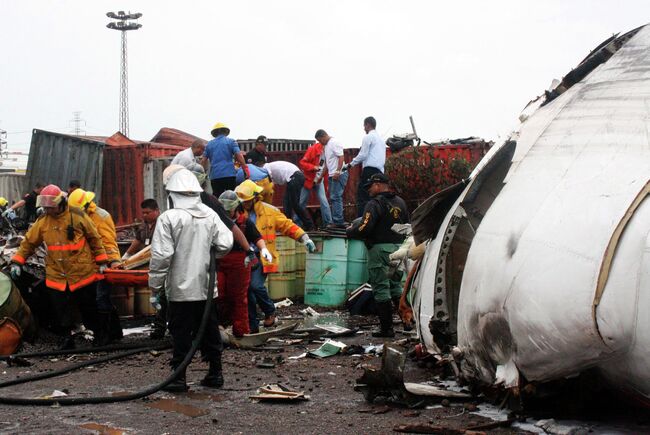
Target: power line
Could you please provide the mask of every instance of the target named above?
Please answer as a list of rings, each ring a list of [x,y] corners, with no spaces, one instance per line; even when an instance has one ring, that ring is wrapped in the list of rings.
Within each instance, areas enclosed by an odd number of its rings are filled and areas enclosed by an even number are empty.
[[[82,129],[81,128],[81,124],[83,123],[85,127],[86,123],[85,120],[84,120],[80,117],[81,111],[74,111],[73,114],[73,119],[68,121],[70,122],[68,123],[73,123],[73,133],[78,136],[84,134],[82,135],[86,135],[86,131]]]

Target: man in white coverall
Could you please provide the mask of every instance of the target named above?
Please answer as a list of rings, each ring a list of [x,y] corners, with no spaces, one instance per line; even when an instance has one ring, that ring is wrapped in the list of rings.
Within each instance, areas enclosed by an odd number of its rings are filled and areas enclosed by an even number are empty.
[[[214,211],[200,201],[201,188],[195,176],[186,169],[181,169],[172,175],[166,184],[166,189],[169,193],[170,209],[159,216],[152,241],[149,280],[149,286],[156,292],[165,290],[168,302],[169,329],[173,343],[173,352],[170,364],[173,370],[179,366],[191,348],[192,340],[197,333],[202,319],[208,292],[209,280],[210,248],[215,247],[217,258],[221,258],[229,252],[233,244],[233,235]],[[213,300],[201,347],[203,359],[209,363],[209,371],[200,384],[214,388],[221,388],[224,382],[222,374],[221,361],[222,345],[218,325],[217,308]],[[167,391],[178,392],[187,390],[185,370],[173,382],[166,387]]]

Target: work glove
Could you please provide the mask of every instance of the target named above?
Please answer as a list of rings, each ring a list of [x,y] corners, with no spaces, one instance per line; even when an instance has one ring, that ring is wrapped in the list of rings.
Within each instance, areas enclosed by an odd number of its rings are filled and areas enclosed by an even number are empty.
[[[13,263],[10,267],[10,275],[12,279],[16,280],[21,274],[22,268],[20,265]]]
[[[105,263],[99,266],[99,274],[103,274],[109,267],[109,265]]]
[[[250,179],[250,172],[247,164],[242,167],[244,173],[245,179]]]
[[[273,262],[273,258],[271,253],[270,252],[267,248],[263,248],[261,251],[261,255],[267,262],[271,263]]]
[[[244,266],[247,267],[252,266],[250,267],[255,267],[255,266],[259,261],[257,257],[253,248],[251,247],[248,252],[245,258],[244,259]]]
[[[131,257],[132,257],[132,255],[127,253],[125,253],[121,258],[122,261],[126,261],[127,260]]]
[[[350,167],[350,163],[345,163],[341,168],[341,173],[348,171],[348,170]]]
[[[157,311],[161,311],[160,296],[157,294],[150,296],[150,303]]]
[[[3,218],[8,218],[11,213],[13,210],[9,208],[8,209],[2,212],[2,214],[1,214]]]
[[[45,214],[45,209],[42,207],[38,207],[36,210],[36,216],[39,217]]]
[[[309,238],[307,234],[304,234],[301,238],[300,240],[310,253],[312,253],[316,251],[316,246],[314,242]]]

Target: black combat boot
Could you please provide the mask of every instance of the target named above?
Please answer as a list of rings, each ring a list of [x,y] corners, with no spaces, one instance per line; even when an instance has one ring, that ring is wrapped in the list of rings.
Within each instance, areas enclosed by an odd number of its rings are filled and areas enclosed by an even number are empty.
[[[214,388],[221,388],[224,384],[224,380],[222,370],[221,358],[220,357],[214,361],[210,362],[209,368],[208,372],[204,378],[200,383],[203,386]]]
[[[94,333],[93,347],[102,347],[107,345],[111,343],[110,330],[110,311],[97,311],[97,329]]]
[[[70,333],[66,334],[63,339],[59,348],[61,350],[71,350],[75,349],[75,341],[73,335]]]
[[[376,303],[377,311],[379,319],[380,325],[380,329],[372,332],[372,337],[389,338],[393,338],[395,335],[393,328],[393,324],[392,320],[393,316],[392,309],[392,303],[389,299],[389,301],[381,302]]]
[[[179,374],[173,381],[162,389],[163,391],[170,392],[185,392],[189,389],[186,382],[186,371],[184,370],[179,373]],[[174,371],[176,369],[171,369]]]

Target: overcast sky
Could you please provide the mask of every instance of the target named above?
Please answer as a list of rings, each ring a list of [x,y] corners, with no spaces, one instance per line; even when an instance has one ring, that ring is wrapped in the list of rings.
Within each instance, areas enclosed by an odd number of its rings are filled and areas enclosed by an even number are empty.
[[[604,39],[614,33],[626,31],[650,21],[650,0],[456,1],[298,1],[109,1],[0,0],[0,128],[8,131],[9,150],[26,150],[34,128],[71,133],[72,111],[81,111],[87,134],[109,135],[118,130],[120,35],[106,28],[106,11],[129,10],[143,13],[140,30],[128,34],[129,64],[130,137],[147,141],[162,127],[174,127],[205,138],[216,120],[229,124],[234,138],[252,138],[262,134],[275,138],[311,139],[318,128],[323,128],[348,146],[358,146],[363,136],[362,119],[371,114],[378,120],[378,131],[385,137],[410,130],[408,116],[413,114],[418,132],[425,141],[474,135],[497,141],[515,125],[518,114],[528,101],[545,90],[554,78],[561,78]]]

